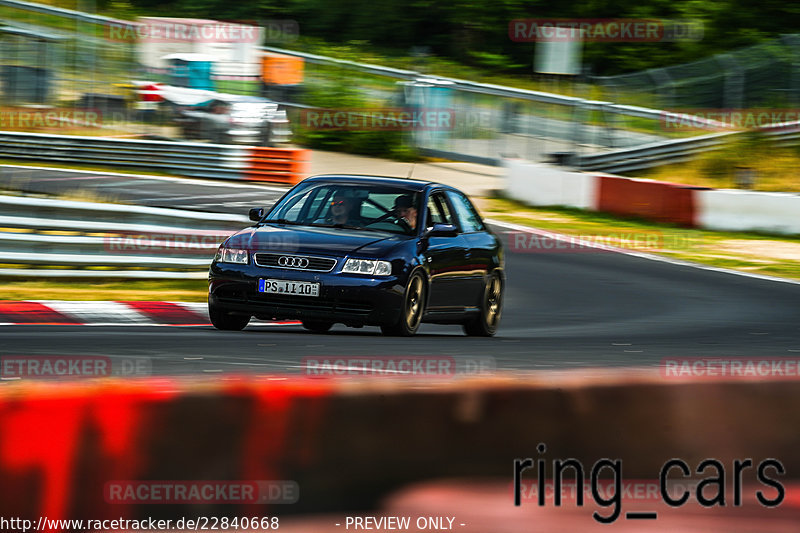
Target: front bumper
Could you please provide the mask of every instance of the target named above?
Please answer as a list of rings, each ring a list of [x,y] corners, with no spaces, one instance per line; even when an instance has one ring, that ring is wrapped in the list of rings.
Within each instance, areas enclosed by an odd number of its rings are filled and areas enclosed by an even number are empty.
[[[222,263],[212,263],[209,277],[209,304],[225,311],[254,316],[260,319],[284,320],[288,319],[332,321],[354,326],[369,325],[386,325],[396,323],[400,317],[405,287],[404,281],[395,276],[375,277],[336,273],[325,273]],[[262,278],[321,283],[319,297],[259,293],[257,281]]]

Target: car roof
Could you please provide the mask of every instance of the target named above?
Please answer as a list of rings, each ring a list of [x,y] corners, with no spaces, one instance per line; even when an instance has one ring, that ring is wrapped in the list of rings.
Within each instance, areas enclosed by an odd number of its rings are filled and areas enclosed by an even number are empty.
[[[312,181],[331,182],[337,182],[370,185],[389,185],[416,191],[422,191],[431,187],[441,187],[455,190],[453,187],[429,181],[386,176],[365,175],[355,174],[326,174],[309,177],[302,182]]]

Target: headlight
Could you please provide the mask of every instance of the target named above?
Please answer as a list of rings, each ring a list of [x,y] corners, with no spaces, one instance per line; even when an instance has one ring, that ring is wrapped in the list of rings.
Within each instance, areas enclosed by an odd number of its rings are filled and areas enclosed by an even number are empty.
[[[248,254],[247,250],[220,247],[218,250],[215,260],[218,262],[227,263],[248,264]]]
[[[387,261],[360,259],[348,259],[345,264],[342,271],[344,273],[364,274],[378,276],[387,276],[391,274],[391,263]]]

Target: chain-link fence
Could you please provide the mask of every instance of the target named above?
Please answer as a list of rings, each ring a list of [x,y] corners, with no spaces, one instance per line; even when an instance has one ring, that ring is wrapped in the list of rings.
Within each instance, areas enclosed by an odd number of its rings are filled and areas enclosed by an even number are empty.
[[[504,156],[536,161],[568,161],[582,155],[661,142],[668,139],[706,133],[684,129],[665,130],[661,113],[652,109],[624,109],[607,102],[595,102],[588,99],[590,87],[575,87],[588,98],[571,97],[554,94],[438,77],[417,72],[359,63],[277,48],[268,47],[269,52],[292,54],[305,59],[303,88],[289,98],[291,104],[347,110],[355,105],[369,108],[449,110],[454,121],[446,127],[432,130],[423,127],[407,135],[407,142],[424,155],[499,165]]]
[[[25,118],[24,109],[51,108],[58,110],[71,109],[91,109],[94,114],[91,123],[85,123],[79,114],[65,115],[67,119],[39,124],[42,130],[56,130],[60,133],[101,133],[116,130],[120,133],[130,132],[133,118],[128,105],[133,96],[130,87],[131,76],[137,71],[133,44],[102,38],[102,30],[88,23],[65,19],[56,27],[38,24],[46,21],[33,12],[24,15],[0,20],[0,101],[4,111],[3,129],[13,130],[15,125],[23,129],[37,126],[35,118]],[[4,14],[10,14],[14,9],[4,7]]]
[[[718,108],[791,107],[800,104],[800,34],[791,34],[769,42],[714,56],[700,61],[609,77],[596,77],[591,80],[607,88],[615,101],[641,104],[645,99],[649,105],[661,108]]]
[[[767,103],[795,96],[795,52],[800,36],[786,36],[781,40],[691,64],[598,80],[616,93],[615,102],[625,101],[629,95],[657,94],[661,102],[636,102],[649,110],[590,101],[591,87],[577,87],[583,98],[428,76],[414,72],[342,61],[333,58],[294,53],[305,61],[301,85],[266,96],[301,108],[357,106],[414,109],[448,109],[454,120],[446,129],[408,131],[404,139],[422,154],[496,164],[505,156],[534,160],[567,160],[576,156],[646,145],[707,132],[665,128],[658,108],[685,107],[741,106],[752,100]],[[138,113],[134,102],[133,80],[173,83],[174,73],[163,67],[141,64],[141,50],[135,41],[110,38],[105,18],[73,12],[62,19],[52,13],[28,12],[20,8],[17,15],[0,22],[0,81],[4,86],[1,105],[54,105],[97,109],[104,118],[102,132],[116,134],[142,133],[169,136],[181,132],[153,114]],[[241,72],[227,72],[211,66],[215,90],[225,93],[253,95],[264,94],[259,65]],[[343,85],[359,96],[351,101],[319,98]],[[11,0],[0,0],[5,13],[12,13]],[[375,144],[384,151],[385,138]]]
[[[144,48],[137,33],[140,29],[126,21],[38,4],[27,4],[8,0],[0,3],[0,129],[95,135],[148,135],[170,137],[179,135],[171,110],[165,107],[154,113],[143,111],[141,97],[137,90],[138,82],[157,82],[180,85],[178,68],[153,68],[151,56],[166,55],[170,46],[177,52],[191,52],[192,43],[187,40],[173,45],[156,45],[148,57],[151,61],[143,61]],[[241,63],[234,68],[230,62],[211,65],[210,78],[213,89],[222,93],[257,96],[261,94],[260,65],[255,57],[243,69]],[[43,113],[44,109],[53,109],[59,118],[56,123]],[[86,121],[86,112],[78,111],[71,114],[65,110],[91,110],[92,121]]]

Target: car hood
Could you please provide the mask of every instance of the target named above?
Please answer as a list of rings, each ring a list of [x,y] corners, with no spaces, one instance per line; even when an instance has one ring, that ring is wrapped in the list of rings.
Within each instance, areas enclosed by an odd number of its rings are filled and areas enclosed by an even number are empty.
[[[392,248],[411,237],[403,235],[392,235],[385,233],[329,228],[320,228],[300,226],[280,226],[267,225],[259,227],[252,227],[241,230],[228,238],[227,247],[246,249],[252,252],[275,252],[305,254],[316,254],[336,256],[350,255],[356,253],[368,257],[383,257]]]

